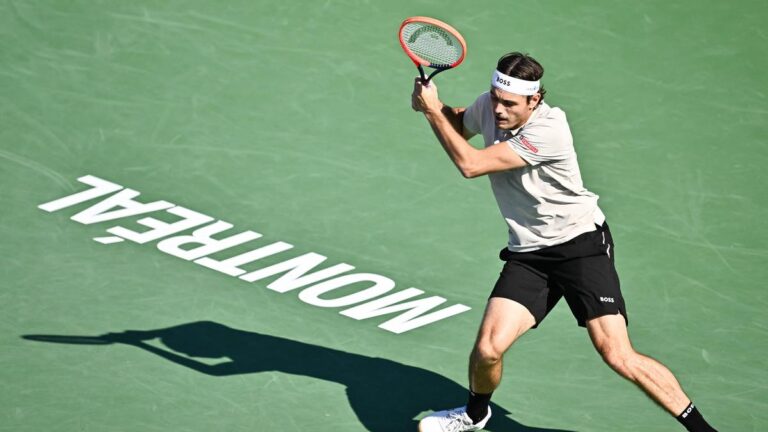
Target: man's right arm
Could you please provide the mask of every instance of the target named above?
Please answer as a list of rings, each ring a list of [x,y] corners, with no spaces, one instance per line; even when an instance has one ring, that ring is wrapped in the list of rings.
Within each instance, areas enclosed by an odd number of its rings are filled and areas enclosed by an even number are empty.
[[[490,173],[509,170],[525,166],[527,163],[505,143],[494,144],[481,150],[474,147],[466,140],[463,124],[463,118],[466,113],[463,109],[446,108],[439,98],[436,85],[423,85],[420,80],[416,78],[412,98],[412,108],[416,111],[422,112],[432,128],[438,140],[452,161],[465,178],[472,178]]]

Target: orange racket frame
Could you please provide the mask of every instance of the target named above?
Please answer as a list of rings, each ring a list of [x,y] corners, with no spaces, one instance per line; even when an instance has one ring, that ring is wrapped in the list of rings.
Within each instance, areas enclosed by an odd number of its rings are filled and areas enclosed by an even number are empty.
[[[421,76],[422,81],[426,84],[437,74],[441,72],[455,67],[462,63],[465,57],[467,49],[465,40],[457,30],[448,24],[439,20],[433,18],[420,16],[416,16],[405,19],[399,28],[398,35],[399,41],[402,48],[406,54],[418,68]],[[461,55],[459,59],[450,65],[434,65],[430,62],[420,57],[409,49],[403,38],[403,30],[406,25],[415,22],[420,22],[433,25],[441,28],[455,37],[461,45],[462,49]],[[437,69],[427,77],[424,71],[423,66]]]

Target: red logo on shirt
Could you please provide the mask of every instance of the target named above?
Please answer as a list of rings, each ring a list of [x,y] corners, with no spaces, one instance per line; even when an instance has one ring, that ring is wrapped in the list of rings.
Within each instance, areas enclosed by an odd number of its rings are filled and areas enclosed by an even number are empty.
[[[527,140],[525,136],[521,135],[520,136],[520,142],[527,148],[531,151],[537,154],[539,150]]]

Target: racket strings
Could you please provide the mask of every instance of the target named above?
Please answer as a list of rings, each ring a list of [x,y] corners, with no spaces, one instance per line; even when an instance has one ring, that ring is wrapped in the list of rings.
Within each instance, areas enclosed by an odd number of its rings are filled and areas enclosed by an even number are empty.
[[[416,55],[429,62],[431,67],[446,67],[451,65],[460,59],[462,55],[462,45],[454,35],[440,27],[430,24],[415,22],[406,25],[403,29],[403,39],[407,47]]]

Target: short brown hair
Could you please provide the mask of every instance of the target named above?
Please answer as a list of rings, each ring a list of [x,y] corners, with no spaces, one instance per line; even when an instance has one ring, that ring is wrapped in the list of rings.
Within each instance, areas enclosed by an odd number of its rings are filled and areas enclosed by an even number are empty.
[[[543,76],[544,70],[541,64],[531,56],[518,52],[512,52],[504,55],[498,60],[496,69],[502,73],[520,79],[528,81],[535,81],[540,80]],[[538,92],[541,96],[539,104],[543,101],[546,91],[542,84]],[[527,96],[529,102],[532,96]]]

